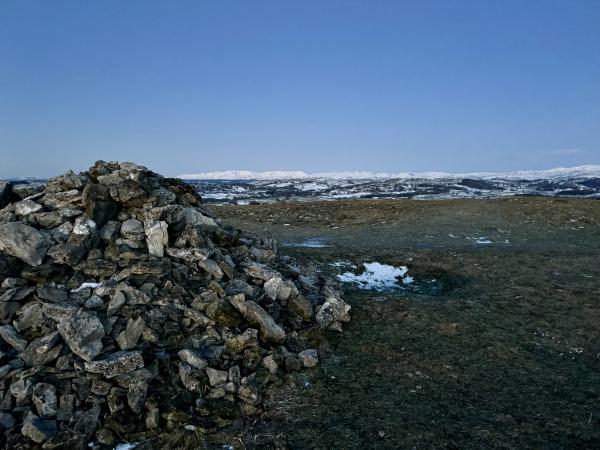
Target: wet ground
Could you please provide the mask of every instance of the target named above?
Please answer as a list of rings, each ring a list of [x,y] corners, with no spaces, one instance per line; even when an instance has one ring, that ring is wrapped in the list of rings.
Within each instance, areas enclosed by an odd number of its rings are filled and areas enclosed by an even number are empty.
[[[546,448],[551,449],[600,448],[600,201],[569,199],[515,198],[491,200],[459,200],[455,201],[371,200],[212,207],[224,223],[278,237],[283,253],[316,260],[323,271],[335,274],[348,269],[331,265],[341,260],[358,265],[372,261],[405,267],[415,280],[412,285],[382,292],[368,291],[347,285],[345,298],[352,304],[352,321],[342,334],[331,334],[321,348],[323,357],[319,369],[298,375],[272,391],[270,420],[259,422],[244,437],[245,448],[264,448],[278,445],[296,449],[449,448]]]

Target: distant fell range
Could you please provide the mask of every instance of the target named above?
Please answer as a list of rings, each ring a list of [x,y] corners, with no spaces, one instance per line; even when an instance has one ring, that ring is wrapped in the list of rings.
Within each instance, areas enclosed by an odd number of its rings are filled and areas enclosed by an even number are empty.
[[[180,175],[177,177],[186,180],[281,180],[310,179],[348,179],[359,180],[382,179],[428,179],[432,180],[443,179],[460,179],[464,178],[485,179],[506,179],[531,180],[553,178],[576,177],[588,178],[593,177],[600,177],[600,165],[585,165],[569,168],[557,168],[545,170],[522,170],[510,172],[488,172],[452,173],[433,171],[416,173],[412,172],[389,173],[385,172],[351,171],[324,172],[311,174],[301,171],[267,171],[261,172],[242,170],[233,170]]]
[[[600,166],[581,166],[576,168],[500,173],[447,174],[430,172],[425,174],[381,174],[341,172],[309,175],[302,172],[265,172],[259,173],[243,171],[215,172],[207,174],[198,174],[196,179],[192,175],[182,176],[188,183],[193,184],[206,202],[215,203],[247,204],[255,202],[326,200],[357,198],[391,199],[400,198],[427,199],[488,198],[512,196],[578,197],[600,199]]]

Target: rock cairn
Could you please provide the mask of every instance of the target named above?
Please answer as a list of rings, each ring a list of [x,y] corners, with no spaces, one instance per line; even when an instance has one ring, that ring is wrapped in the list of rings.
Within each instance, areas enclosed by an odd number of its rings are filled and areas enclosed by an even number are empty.
[[[161,430],[200,424],[205,429],[216,427],[220,419],[260,414],[264,388],[285,373],[318,364],[318,351],[307,344],[307,337],[316,329],[341,330],[342,322],[349,321],[349,309],[333,285],[313,270],[306,270],[290,259],[277,255],[276,242],[220,225],[204,207],[194,189],[178,180],[165,178],[137,164],[99,161],[87,171],[77,174],[71,171],[44,184],[22,185],[0,182],[0,448],[67,448],[112,447],[125,436],[148,437]]]

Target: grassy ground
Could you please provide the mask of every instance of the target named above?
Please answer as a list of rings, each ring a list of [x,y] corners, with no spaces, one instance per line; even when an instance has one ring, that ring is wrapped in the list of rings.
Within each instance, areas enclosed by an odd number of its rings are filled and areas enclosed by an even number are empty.
[[[346,297],[353,307],[353,319],[341,335],[331,335],[322,347],[323,355],[320,369],[291,378],[271,392],[272,416],[252,426],[245,435],[245,448],[279,447],[325,449],[413,448],[600,448],[600,201],[558,199],[514,198],[495,200],[420,201],[348,201],[212,207],[224,223],[272,235],[282,242],[281,252],[317,260],[324,271],[336,273],[330,263],[342,260],[359,264],[370,261],[408,266],[418,289],[379,293],[348,289]],[[318,238],[329,246],[320,248],[294,247],[308,238]]]

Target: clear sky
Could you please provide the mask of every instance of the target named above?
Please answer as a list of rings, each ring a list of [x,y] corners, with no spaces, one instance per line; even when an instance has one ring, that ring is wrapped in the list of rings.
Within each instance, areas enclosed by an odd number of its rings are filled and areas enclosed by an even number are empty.
[[[57,175],[69,168],[82,170],[98,159],[132,160],[169,175],[229,169],[329,171],[338,170],[409,171],[501,171],[600,163],[600,0],[458,0],[438,1],[416,0],[186,1],[114,0],[93,1],[1,0],[0,5],[0,177]]]

